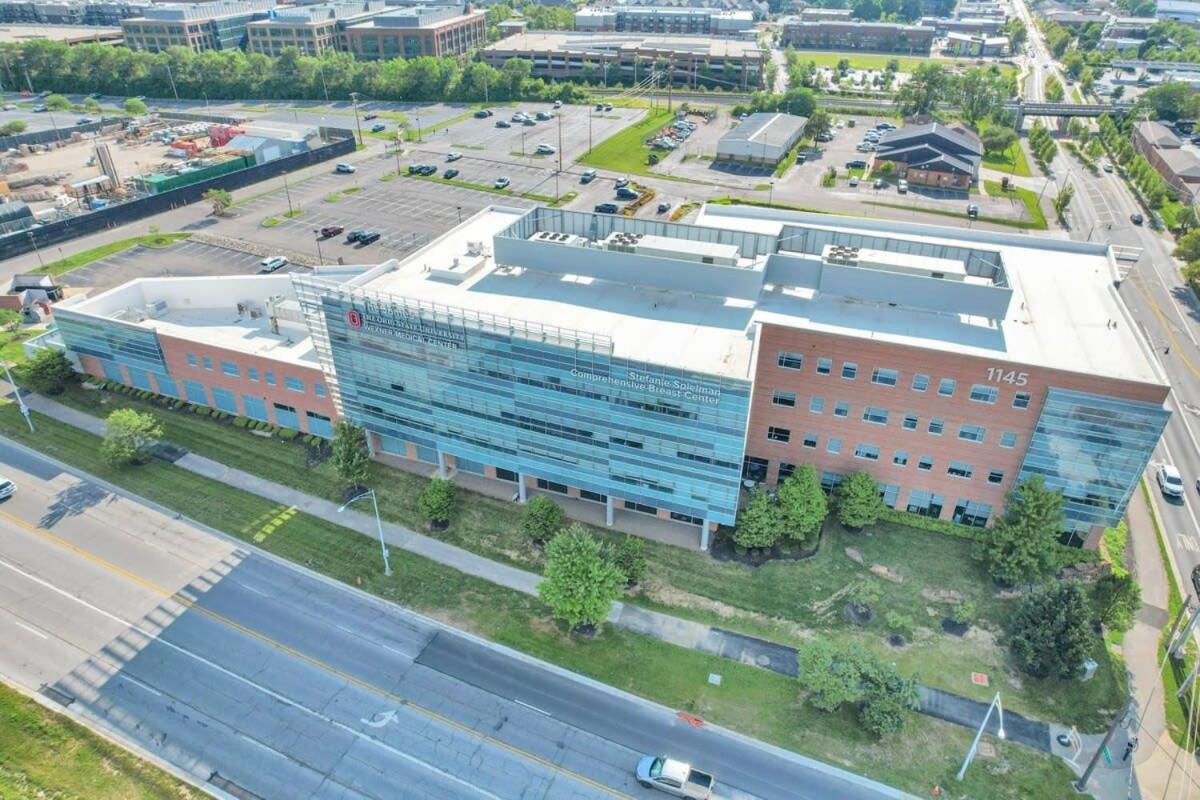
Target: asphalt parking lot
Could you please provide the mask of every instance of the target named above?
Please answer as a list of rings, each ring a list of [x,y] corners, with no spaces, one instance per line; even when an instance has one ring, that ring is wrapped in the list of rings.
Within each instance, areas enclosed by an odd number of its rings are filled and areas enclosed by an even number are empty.
[[[363,161],[354,175],[327,174],[318,176],[291,190],[293,206],[303,210],[293,218],[282,216],[287,210],[286,195],[277,192],[250,200],[236,208],[237,220],[223,220],[210,231],[222,235],[237,235],[270,246],[310,253],[326,262],[361,263],[405,256],[489,204],[529,207],[534,202],[517,197],[487,193],[430,180],[402,177],[387,181],[380,180],[381,175],[395,170],[395,158],[387,157]],[[329,226],[378,231],[381,240],[366,246],[347,244],[343,235],[318,240],[319,229]],[[540,169],[519,177],[516,168],[510,168],[514,190],[543,176]],[[411,163],[433,160],[429,153],[409,152],[401,160],[402,171]],[[268,228],[261,223],[270,216],[279,222]],[[473,176],[464,173],[463,180],[472,180]]]
[[[585,153],[589,146],[589,126],[591,143],[595,145],[641,118],[645,112],[641,109],[616,108],[609,112],[595,112],[592,105],[565,105],[558,110],[548,103],[524,103],[513,107],[492,107],[494,116],[478,119],[473,117],[454,124],[436,140],[437,149],[442,152],[454,150],[487,159],[509,161],[523,152],[532,154],[540,142],[559,148],[561,138],[562,162],[564,169]],[[556,114],[555,119],[538,121],[530,127],[510,120],[518,110],[532,116],[541,110]],[[547,168],[557,168],[558,158],[557,154],[543,158]],[[497,128],[496,123],[500,120],[510,121],[511,128]]]
[[[191,277],[257,274],[261,257],[197,242],[182,241],[162,250],[138,246],[107,257],[61,276],[60,282],[67,287],[91,287],[94,294],[138,278],[155,277]],[[305,271],[304,267],[290,265],[282,271]]]

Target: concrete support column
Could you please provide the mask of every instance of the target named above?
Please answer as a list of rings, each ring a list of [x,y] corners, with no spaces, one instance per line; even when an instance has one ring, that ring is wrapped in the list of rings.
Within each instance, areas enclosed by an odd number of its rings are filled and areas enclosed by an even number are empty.
[[[440,478],[446,478],[447,474],[446,457],[443,451],[439,449],[437,453],[438,473]]]
[[[606,496],[605,519],[607,526],[612,526],[614,523],[614,502],[613,497],[611,495]]]
[[[709,518],[706,516],[703,523],[701,531],[700,545],[701,551],[708,551],[711,525]]]
[[[518,472],[518,495],[520,503],[525,503],[527,499],[527,491],[525,477],[524,473]]]

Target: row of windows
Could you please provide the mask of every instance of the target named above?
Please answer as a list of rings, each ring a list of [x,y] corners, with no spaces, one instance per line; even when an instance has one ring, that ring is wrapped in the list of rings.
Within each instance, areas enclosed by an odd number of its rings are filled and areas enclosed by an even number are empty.
[[[958,439],[975,443],[983,443],[988,435],[986,426],[964,423],[959,426],[957,433]],[[880,408],[867,406],[863,409],[862,420],[868,424],[887,425],[890,416],[888,410]],[[779,442],[789,442],[791,429],[778,426],[769,426],[767,436],[768,440]],[[945,422],[944,418],[932,417],[928,422],[927,431],[930,435],[941,436],[945,430]],[[1015,448],[1017,441],[1017,433],[1012,431],[1003,431],[999,439],[999,446],[1006,449]],[[913,431],[917,430],[920,422],[918,415],[909,413],[904,416],[901,425],[904,430]],[[848,418],[851,404],[839,401],[835,405],[833,415],[838,418]],[[824,413],[824,398],[813,397],[810,402],[810,412],[818,414]],[[786,401],[776,405],[789,405]],[[794,395],[791,402],[794,406]]]
[[[188,352],[186,356],[188,364],[193,367],[198,367],[202,364],[204,369],[208,371],[214,371],[214,363],[211,357],[202,355],[198,361],[196,354]],[[302,394],[306,392],[305,382],[301,379],[293,376],[284,376],[285,387],[290,391]],[[222,359],[219,364],[221,372],[225,375],[236,378],[241,378],[241,369],[238,364]],[[262,379],[267,386],[277,386],[275,373],[270,370],[263,370]],[[259,372],[256,367],[246,366],[245,371],[247,379],[253,382],[259,382]],[[323,383],[314,381],[313,388],[315,397],[322,398],[326,396],[326,389]]]
[[[994,405],[998,399],[999,391],[997,387],[983,384],[972,384],[968,397],[971,401]],[[899,374],[897,370],[879,367],[874,367],[871,376],[871,383],[895,388],[899,382]],[[798,353],[779,351],[776,364],[781,368],[800,371],[803,367],[804,356]],[[949,378],[943,378],[938,381],[937,394],[943,397],[953,397],[957,390],[957,381]],[[930,388],[930,376],[922,374],[914,374],[910,386],[913,391],[923,393]],[[843,379],[852,381],[857,379],[859,367],[856,362],[842,362],[840,374]],[[831,358],[817,358],[816,375],[830,376],[835,364]],[[1031,397],[1029,392],[1015,392],[1012,403],[1013,408],[1028,408]]]
[[[971,480],[976,468],[971,464],[959,461],[951,461],[947,468],[947,475]],[[854,454],[856,458],[878,462],[880,455],[880,447],[871,444],[860,443],[856,446]],[[771,427],[768,432],[768,439],[775,441],[786,442],[790,440],[791,432],[786,429]],[[826,452],[836,455],[842,453],[843,443],[842,438],[830,437],[826,443]],[[903,468],[909,464],[909,452],[897,449],[893,454],[892,464]],[[818,434],[810,432],[803,435],[802,444],[807,449],[817,449],[820,443]],[[929,472],[933,470],[935,459],[931,456],[919,456],[917,470]],[[989,483],[998,484],[1003,482],[1005,474],[1003,470],[994,469],[989,471],[987,479]]]

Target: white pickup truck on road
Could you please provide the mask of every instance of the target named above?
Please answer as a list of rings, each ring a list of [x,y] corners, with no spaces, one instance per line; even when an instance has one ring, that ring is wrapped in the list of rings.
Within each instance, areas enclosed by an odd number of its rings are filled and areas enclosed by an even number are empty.
[[[690,800],[710,800],[715,783],[713,776],[695,769],[685,763],[660,756],[645,756],[638,763],[635,774],[640,785],[647,788],[654,788],[673,796]]]

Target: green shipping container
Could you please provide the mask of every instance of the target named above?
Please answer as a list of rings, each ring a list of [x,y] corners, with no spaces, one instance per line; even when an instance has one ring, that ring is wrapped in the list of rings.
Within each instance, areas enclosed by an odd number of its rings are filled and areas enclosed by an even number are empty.
[[[154,174],[136,179],[137,184],[153,194],[169,191],[253,166],[255,164],[253,156],[238,156],[222,162],[206,167],[178,174]]]

